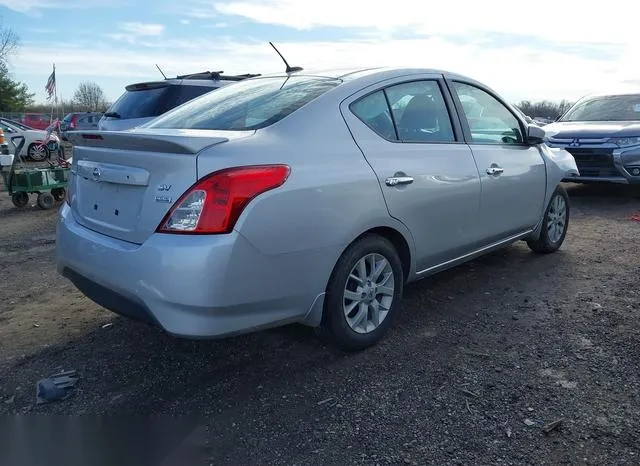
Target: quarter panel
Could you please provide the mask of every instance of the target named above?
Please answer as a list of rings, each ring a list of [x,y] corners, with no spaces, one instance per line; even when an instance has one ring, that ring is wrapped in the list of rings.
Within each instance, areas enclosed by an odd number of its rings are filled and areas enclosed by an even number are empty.
[[[236,223],[235,229],[261,253],[267,255],[293,254],[302,251],[324,250],[330,257],[331,269],[344,249],[361,234],[369,229],[386,226],[398,230],[405,238],[412,249],[413,242],[405,227],[389,216],[375,175],[351,137],[336,104],[332,107],[327,104],[314,109],[310,118],[304,111],[299,118],[293,118],[297,112],[272,127],[258,131],[254,137],[230,142],[204,151],[198,158],[198,178],[203,176],[220,165],[232,166],[285,163],[291,167],[291,174],[283,186],[262,194],[249,203]],[[301,264],[295,273],[304,273],[309,264]]]

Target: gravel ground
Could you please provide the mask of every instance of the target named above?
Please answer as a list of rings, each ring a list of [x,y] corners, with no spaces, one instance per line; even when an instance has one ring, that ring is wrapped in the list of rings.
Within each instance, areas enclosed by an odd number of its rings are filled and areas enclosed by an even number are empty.
[[[114,316],[86,299],[54,271],[55,212],[31,207],[19,212],[3,192],[0,197],[0,413],[84,414],[196,414],[209,428],[209,450],[213,464],[599,464],[640,464],[640,372],[638,260],[640,223],[629,218],[640,211],[640,202],[623,186],[568,186],[572,207],[570,229],[563,248],[553,255],[537,256],[521,243],[407,287],[402,314],[386,340],[366,352],[346,355],[322,344],[308,328],[292,326],[220,341],[190,341],[174,339],[153,328]],[[81,378],[70,399],[46,405],[36,405],[34,384],[60,367],[77,370]],[[542,426],[561,419],[560,427],[544,434]]]

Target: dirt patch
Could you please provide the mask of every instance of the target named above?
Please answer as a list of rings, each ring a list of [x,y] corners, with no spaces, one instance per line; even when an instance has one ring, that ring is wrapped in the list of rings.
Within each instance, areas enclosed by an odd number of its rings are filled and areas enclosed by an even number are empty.
[[[571,186],[572,219],[565,245],[558,253],[539,257],[521,243],[407,287],[402,313],[388,338],[371,350],[348,356],[322,345],[308,329],[295,326],[219,341],[188,341],[171,338],[156,329],[113,316],[86,299],[54,271],[55,212],[30,208],[17,212],[0,192],[0,413],[197,414],[208,426],[214,464],[621,464],[639,464],[640,440],[636,421],[640,416],[640,290],[638,286],[638,243],[640,223],[629,218],[640,210],[640,203],[626,187]],[[71,398],[51,405],[35,406],[33,384],[59,367],[78,370],[81,379]],[[543,425],[561,419],[561,426],[545,435]]]

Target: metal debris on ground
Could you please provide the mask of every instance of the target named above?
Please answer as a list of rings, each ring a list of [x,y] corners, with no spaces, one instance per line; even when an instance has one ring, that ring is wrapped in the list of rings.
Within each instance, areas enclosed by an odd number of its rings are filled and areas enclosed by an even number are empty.
[[[531,427],[532,426],[540,426],[544,425],[544,421],[543,421],[539,419],[533,420],[526,418],[528,419],[524,419],[524,424]]]
[[[333,397],[323,400],[319,401],[317,404],[318,406],[323,405],[333,400],[334,398]]]
[[[479,394],[467,389],[462,388],[458,387],[459,391],[466,395],[468,395],[477,398],[480,396]]]
[[[38,405],[65,399],[71,395],[71,390],[76,384],[78,380],[75,369],[68,371],[63,371],[38,381],[36,385],[36,400]]]
[[[562,424],[563,420],[564,419],[559,419],[557,420],[552,422],[542,427],[542,431],[546,434],[547,434],[556,429]]]
[[[111,322],[107,323],[103,325],[102,324],[102,329],[105,329],[110,327],[114,325],[112,324],[114,323]]]

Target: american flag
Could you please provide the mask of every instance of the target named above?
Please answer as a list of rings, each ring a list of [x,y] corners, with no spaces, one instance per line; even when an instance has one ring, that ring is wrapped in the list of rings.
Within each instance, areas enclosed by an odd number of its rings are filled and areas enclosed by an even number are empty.
[[[56,86],[55,69],[55,63],[53,66],[53,71],[49,77],[46,84],[45,89],[47,91],[48,95],[47,100],[51,98],[55,91]]]

